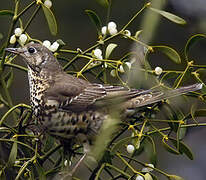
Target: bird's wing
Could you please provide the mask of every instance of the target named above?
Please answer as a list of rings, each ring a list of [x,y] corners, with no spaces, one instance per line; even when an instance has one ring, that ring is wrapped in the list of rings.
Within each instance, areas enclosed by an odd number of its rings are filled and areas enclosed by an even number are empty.
[[[93,84],[83,80],[75,78],[76,77],[66,75],[62,75],[61,77],[56,78],[56,80],[45,93],[45,102],[48,102],[49,99],[53,101],[49,101],[53,103],[54,101],[58,102],[59,108],[60,110],[67,111],[82,111],[94,108],[94,109],[116,103],[116,100],[123,102],[124,102],[135,97],[143,92],[147,92],[148,91],[134,90],[129,90],[126,88],[118,86],[114,86],[98,84],[93,83]],[[63,78],[66,81],[62,81]]]
[[[106,106],[115,105],[118,101],[118,103],[122,103],[128,100],[140,95],[141,94],[148,93],[150,90],[145,91],[132,89],[134,90],[129,90],[126,88],[118,86],[111,86],[99,84],[88,84],[81,92],[65,101],[61,102],[60,109],[64,110],[77,111],[82,111],[84,110],[101,108]]]
[[[88,86],[83,89],[82,90],[81,92],[69,99],[61,103],[60,108],[60,109],[64,110],[77,111],[81,111],[86,110],[92,105],[99,99],[101,99],[105,97],[106,95],[106,91],[104,87],[100,84],[89,84]]]
[[[111,105],[114,105],[118,103],[125,103],[125,108],[135,108],[145,106],[162,100],[170,97],[177,96],[190,91],[194,91],[200,89],[201,85],[197,84],[191,86],[183,87],[178,89],[166,91],[139,90],[133,89],[128,89],[123,87],[117,86],[113,86],[98,84],[92,84],[86,81],[76,78],[72,76],[65,75],[64,77],[59,77],[59,79],[65,78],[65,81],[59,80],[57,79],[53,86],[50,87],[45,94],[48,100],[54,100],[58,101],[59,109],[65,111],[85,111]]]

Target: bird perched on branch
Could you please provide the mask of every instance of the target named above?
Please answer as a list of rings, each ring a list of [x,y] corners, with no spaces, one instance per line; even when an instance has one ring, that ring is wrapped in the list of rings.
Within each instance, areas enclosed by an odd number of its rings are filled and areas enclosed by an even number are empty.
[[[10,52],[22,56],[28,68],[28,76],[29,80],[31,104],[34,114],[44,129],[50,134],[61,139],[68,140],[68,141],[76,139],[82,143],[87,142],[94,138],[99,131],[104,121],[107,117],[110,106],[118,105],[122,115],[125,111],[148,105],[171,97],[178,96],[185,93],[198,90],[202,88],[202,84],[197,84],[163,92],[163,91],[128,89],[124,87],[98,84],[89,82],[75,77],[64,72],[61,66],[52,53],[52,52],[42,45],[38,43],[30,43],[25,46],[18,48],[7,48],[6,50]]]

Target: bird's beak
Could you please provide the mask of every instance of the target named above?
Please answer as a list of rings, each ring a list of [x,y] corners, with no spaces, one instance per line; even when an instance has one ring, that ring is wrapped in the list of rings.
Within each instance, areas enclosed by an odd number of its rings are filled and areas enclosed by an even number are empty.
[[[18,48],[6,48],[5,50],[14,54],[20,54],[21,52],[22,51]]]

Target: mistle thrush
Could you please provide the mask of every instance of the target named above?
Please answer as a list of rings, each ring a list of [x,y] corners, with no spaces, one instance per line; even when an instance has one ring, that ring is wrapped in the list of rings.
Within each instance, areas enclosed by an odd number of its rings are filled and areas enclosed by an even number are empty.
[[[61,139],[70,140],[74,140],[80,137],[87,140],[92,139],[99,131],[105,119],[108,115],[108,110],[113,101],[119,100],[117,105],[119,106],[122,112],[151,104],[171,97],[178,96],[185,93],[198,90],[202,88],[202,84],[196,84],[172,90],[166,91],[139,90],[135,89],[129,89],[120,86],[104,85],[95,83],[91,83],[85,80],[75,77],[64,72],[62,67],[54,56],[52,52],[42,45],[37,43],[30,43],[25,46],[18,48],[7,48],[6,50],[15,54],[22,56],[28,68],[28,76],[29,80],[31,104],[34,114],[40,123],[50,135],[52,135]]]

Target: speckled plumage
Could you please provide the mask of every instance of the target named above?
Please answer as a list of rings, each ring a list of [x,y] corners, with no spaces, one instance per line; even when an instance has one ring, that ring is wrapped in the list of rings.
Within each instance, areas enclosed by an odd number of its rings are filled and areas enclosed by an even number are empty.
[[[197,84],[165,92],[158,91],[129,89],[123,87],[98,84],[93,84],[81,79],[72,76],[65,73],[53,54],[45,47],[36,43],[28,43],[25,47],[19,48],[8,48],[7,50],[13,53],[18,54],[23,57],[28,67],[28,72],[30,91],[31,106],[36,117],[44,129],[50,134],[56,137],[69,140],[72,139],[76,139],[82,141],[89,140],[95,137],[94,135],[97,134],[101,127],[104,120],[108,115],[108,110],[117,102],[122,113],[129,109],[145,106],[162,100],[171,97],[192,91],[200,90],[202,86],[201,84]]]

